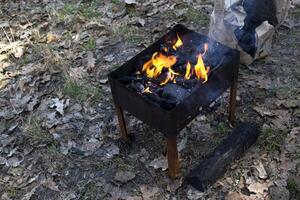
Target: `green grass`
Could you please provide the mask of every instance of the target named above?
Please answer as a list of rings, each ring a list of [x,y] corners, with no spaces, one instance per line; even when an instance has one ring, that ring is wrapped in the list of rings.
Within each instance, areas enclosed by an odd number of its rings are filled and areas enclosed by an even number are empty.
[[[114,29],[114,33],[117,37],[121,37],[130,42],[134,44],[136,44],[142,41],[143,39],[141,35],[140,35],[137,27],[135,27],[125,24],[119,26]]]
[[[237,186],[239,183],[243,175],[243,173],[241,169],[239,168],[237,169],[232,170],[234,171],[230,171],[230,178],[231,176],[234,181],[234,186]]]
[[[9,198],[14,199],[17,197],[17,189],[15,188],[10,187],[12,188],[8,188],[6,192]]]
[[[293,8],[295,9],[291,9],[290,14],[291,15],[297,18],[299,18],[300,16],[300,8]]]
[[[290,199],[297,199],[299,197],[300,191],[298,189],[296,184],[294,180],[289,179],[287,183],[287,187],[286,187],[288,190],[290,194]]]
[[[230,130],[226,125],[224,122],[222,122],[218,124],[217,128],[218,134],[221,134],[222,136],[226,136]]]
[[[80,101],[84,101],[87,97],[89,93],[88,90],[89,89],[85,86],[72,79],[68,78],[67,79],[64,85],[63,90],[64,94],[76,100]]]
[[[121,2],[118,0],[111,0],[111,2],[115,4],[119,4]]]
[[[26,122],[25,123],[22,127],[24,135],[29,143],[31,144],[36,143],[43,143],[50,144],[54,143],[54,139],[50,133],[45,130],[41,127],[41,123],[36,116],[31,115],[31,116],[28,117]]]
[[[87,19],[91,19],[99,17],[103,15],[104,14],[100,12],[95,9],[95,6],[92,2],[91,5],[85,4],[81,4],[81,5],[78,10],[78,14],[83,17]]]
[[[18,64],[22,66],[25,65],[29,64],[31,61],[32,63],[32,61],[29,55],[24,55],[26,56],[23,56],[19,59],[17,61]]]
[[[91,51],[95,49],[96,47],[96,43],[95,39],[91,38],[89,38],[89,39],[83,46],[83,50],[86,51]]]
[[[286,133],[282,132],[282,131],[270,128],[268,128],[264,130],[261,136],[261,140],[260,141],[262,148],[269,152],[274,152],[279,151],[280,153],[281,147],[282,145],[286,136]]]
[[[93,104],[97,103],[100,99],[102,96],[102,89],[99,87],[92,87],[84,85],[70,78],[66,78],[63,89],[63,93],[69,97],[76,100],[80,102],[83,102],[88,100]]]
[[[59,146],[58,148],[58,142],[52,144],[46,147],[48,148],[42,153],[43,157],[47,163],[51,163],[52,167],[57,168],[57,167],[62,165],[63,167],[64,163],[62,161],[57,164],[54,164],[55,161],[61,161],[59,160],[63,158],[63,156],[64,155],[60,154]],[[62,167],[61,169],[63,169]]]
[[[88,3],[82,3],[78,5],[75,4],[78,2],[74,3],[69,3],[65,4],[64,8],[57,11],[56,14],[57,18],[60,22],[64,22],[68,17],[72,17],[77,16],[81,17],[85,19],[94,19],[99,17],[103,15],[104,14],[97,10],[97,5],[102,2],[99,0],[93,0]]]
[[[184,14],[185,18],[189,21],[191,21],[195,23],[202,24],[200,25],[207,26],[209,23],[209,15],[205,13],[204,12],[191,7],[188,7],[185,13]]]
[[[39,70],[43,70],[48,69],[51,73],[55,73],[60,72],[65,70],[66,66],[68,66],[69,62],[66,58],[60,55],[55,46],[53,46],[49,44],[34,44],[32,47],[33,52],[32,55],[36,55],[34,57],[35,61],[31,61],[31,62],[35,62],[36,60],[41,61],[45,66],[45,68],[39,68]]]

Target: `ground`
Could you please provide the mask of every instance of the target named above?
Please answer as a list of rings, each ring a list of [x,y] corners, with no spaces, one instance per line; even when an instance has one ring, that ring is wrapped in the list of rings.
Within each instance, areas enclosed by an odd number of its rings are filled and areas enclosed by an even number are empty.
[[[131,147],[120,140],[117,120],[107,79],[107,74],[135,55],[161,36],[175,24],[180,23],[199,32],[207,33],[209,22],[209,15],[213,8],[212,0],[157,1],[151,0],[144,2],[113,0],[109,1],[97,0],[65,1],[59,0],[39,0],[13,1],[5,0],[1,2],[0,21],[0,190],[0,199],[163,199],[299,199],[300,187],[300,151],[299,147],[300,103],[300,59],[300,7],[292,7],[287,22],[276,32],[271,55],[266,59],[257,61],[249,66],[241,66],[239,75],[237,117],[239,122],[245,121],[260,124],[262,132],[256,144],[248,150],[245,156],[231,166],[227,173],[205,192],[199,192],[184,183],[182,178],[171,180],[166,174],[165,143],[163,136],[129,114],[126,115],[129,131],[135,136]],[[232,129],[227,122],[227,91],[212,109],[206,110],[187,126],[180,134],[179,144],[182,173],[183,177],[229,134]]]

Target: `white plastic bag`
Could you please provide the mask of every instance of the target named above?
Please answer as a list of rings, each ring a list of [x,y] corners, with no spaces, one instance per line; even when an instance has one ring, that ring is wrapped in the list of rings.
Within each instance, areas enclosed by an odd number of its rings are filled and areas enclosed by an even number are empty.
[[[250,64],[256,59],[269,55],[272,43],[272,37],[276,28],[280,26],[286,18],[290,4],[290,0],[215,0],[215,5],[214,10],[211,16],[209,36],[213,39],[232,48],[237,49],[241,51],[241,63],[246,64]]]

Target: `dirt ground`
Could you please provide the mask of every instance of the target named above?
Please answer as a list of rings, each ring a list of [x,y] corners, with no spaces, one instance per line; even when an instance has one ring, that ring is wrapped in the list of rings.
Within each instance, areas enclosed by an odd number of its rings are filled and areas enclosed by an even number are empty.
[[[300,7],[292,6],[286,23],[275,34],[271,56],[247,66],[240,66],[237,105],[237,118],[239,122],[255,122],[261,126],[262,132],[256,144],[249,149],[244,157],[232,165],[225,175],[205,192],[199,192],[184,183],[182,177],[172,181],[166,174],[165,143],[162,135],[127,113],[126,117],[129,130],[134,136],[133,145],[129,146],[120,140],[117,120],[107,79],[107,74],[148,46],[176,24],[180,23],[198,32],[207,33],[209,22],[209,16],[213,8],[212,0],[150,0],[145,2],[132,0],[83,0],[79,1],[47,0],[2,0],[0,17],[0,199],[42,199],[124,199],[128,200],[171,199],[300,199],[300,60]],[[181,131],[178,144],[183,177],[192,169],[228,135],[232,130],[227,121],[228,91],[219,100],[213,108],[206,110]]]

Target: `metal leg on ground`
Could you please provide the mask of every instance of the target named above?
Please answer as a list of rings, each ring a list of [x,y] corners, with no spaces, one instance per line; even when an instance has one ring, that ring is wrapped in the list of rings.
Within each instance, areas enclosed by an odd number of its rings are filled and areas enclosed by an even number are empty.
[[[179,175],[180,169],[179,159],[177,147],[177,137],[171,137],[173,138],[168,138],[166,139],[167,143],[167,150],[168,168],[168,173],[170,177],[175,178]]]

